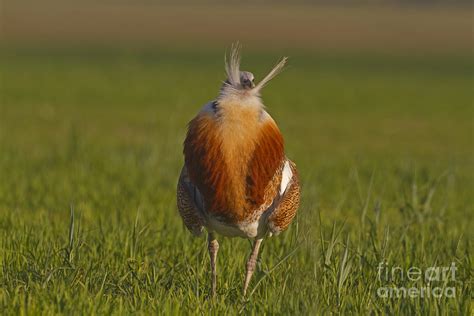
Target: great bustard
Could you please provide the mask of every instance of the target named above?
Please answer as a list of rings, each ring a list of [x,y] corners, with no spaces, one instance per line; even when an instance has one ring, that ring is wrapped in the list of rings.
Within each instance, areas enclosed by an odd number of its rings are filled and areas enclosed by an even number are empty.
[[[204,106],[189,124],[184,146],[185,163],[180,174],[177,190],[177,201],[178,209],[186,227],[195,235],[200,235],[205,227],[208,233],[208,244],[212,275],[212,296],[216,294],[216,259],[219,246],[214,233],[255,239],[253,248],[247,263],[243,292],[245,296],[252,275],[255,269],[259,248],[264,237],[279,233],[288,227],[295,215],[299,205],[300,191],[298,176],[295,164],[285,156],[283,137],[276,123],[266,111],[260,96],[261,89],[283,69],[287,59],[283,58],[262,81],[255,85],[253,73],[240,70],[240,48],[235,44],[226,63],[227,79],[222,86],[218,97]]]

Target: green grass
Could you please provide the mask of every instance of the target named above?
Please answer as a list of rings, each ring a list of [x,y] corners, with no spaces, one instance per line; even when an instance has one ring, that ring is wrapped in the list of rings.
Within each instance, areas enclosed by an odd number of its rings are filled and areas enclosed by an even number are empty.
[[[289,68],[264,91],[265,103],[285,134],[287,153],[298,165],[302,183],[302,204],[298,215],[286,233],[265,240],[248,299],[241,297],[245,261],[251,250],[248,240],[221,238],[218,260],[218,297],[210,301],[209,262],[205,238],[193,238],[183,227],[175,206],[175,184],[183,161],[181,153],[186,124],[203,104],[214,97],[223,77],[222,56],[209,53],[177,53],[152,51],[135,53],[46,51],[3,53],[0,67],[2,74],[0,125],[0,313],[4,314],[119,314],[123,313],[210,314],[312,314],[316,313],[367,314],[469,314],[472,293],[473,169],[473,149],[472,61],[468,58],[433,57],[426,59],[405,57],[292,55]],[[376,289],[387,284],[378,279],[377,268],[382,260],[406,270],[411,267],[449,266],[454,261],[458,269],[455,280],[443,285],[456,287],[456,298],[378,298]],[[245,54],[244,65],[259,77],[276,61],[278,55]],[[420,288],[424,283],[395,279],[389,285]]]

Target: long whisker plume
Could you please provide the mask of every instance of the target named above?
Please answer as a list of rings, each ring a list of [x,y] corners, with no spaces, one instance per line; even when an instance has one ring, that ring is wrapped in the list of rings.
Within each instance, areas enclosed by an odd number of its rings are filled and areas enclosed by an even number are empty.
[[[232,44],[231,51],[230,50],[229,61],[227,58],[227,53],[225,56],[225,67],[228,80],[232,86],[237,87],[240,82],[240,62],[241,46],[239,42],[235,42],[237,43]]]
[[[274,67],[267,75],[266,77],[262,79],[254,89],[257,93],[258,92],[270,81],[280,73],[281,73],[288,60],[288,57],[283,57]]]

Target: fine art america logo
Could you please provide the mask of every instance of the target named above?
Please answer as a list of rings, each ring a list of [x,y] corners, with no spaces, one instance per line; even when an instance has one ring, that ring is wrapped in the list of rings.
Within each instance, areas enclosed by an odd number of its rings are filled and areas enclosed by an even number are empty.
[[[456,279],[456,275],[457,267],[453,261],[450,266],[434,266],[423,269],[418,267],[411,267],[407,269],[397,266],[388,266],[387,262],[380,262],[378,266],[378,278],[381,285],[377,290],[377,296],[384,298],[430,298],[428,297],[438,298],[443,297],[452,298],[456,298],[456,290],[454,286],[447,286],[453,284]],[[405,286],[399,286],[396,284],[402,284]]]

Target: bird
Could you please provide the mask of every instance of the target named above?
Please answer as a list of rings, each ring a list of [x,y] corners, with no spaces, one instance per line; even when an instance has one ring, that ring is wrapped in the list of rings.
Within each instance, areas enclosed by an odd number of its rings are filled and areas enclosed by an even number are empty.
[[[200,236],[206,230],[211,273],[211,296],[216,297],[217,281],[217,271],[216,264],[219,247],[217,234],[229,237],[240,237],[253,240],[252,250],[248,258],[244,277],[243,294],[245,298],[253,274],[255,270],[260,247],[264,238],[276,235],[287,229],[297,213],[300,201],[300,186],[298,173],[295,163],[285,156],[283,136],[275,121],[267,111],[261,97],[262,88],[283,70],[288,58],[282,58],[266,76],[256,85],[253,73],[246,71],[240,71],[241,49],[240,44],[233,44],[229,53],[225,55],[225,69],[227,78],[221,86],[216,99],[204,105],[194,118],[189,122],[183,148],[184,160],[177,186],[177,207],[185,227],[195,236]]]

